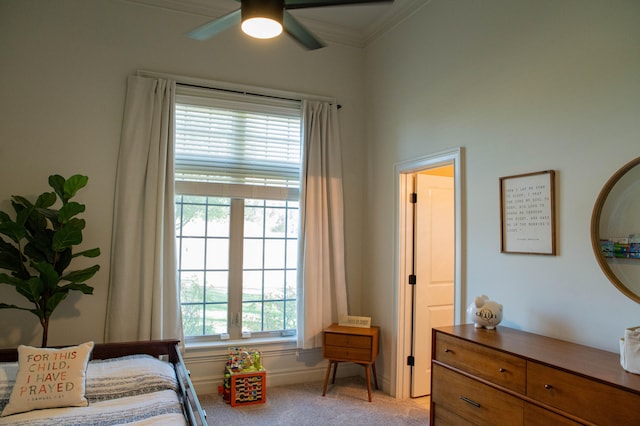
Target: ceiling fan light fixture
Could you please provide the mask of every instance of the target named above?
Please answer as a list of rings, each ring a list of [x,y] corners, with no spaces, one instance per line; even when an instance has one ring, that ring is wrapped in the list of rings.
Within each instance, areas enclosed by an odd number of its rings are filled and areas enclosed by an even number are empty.
[[[243,32],[252,37],[263,39],[267,39],[275,37],[281,34],[283,30],[282,24],[270,18],[258,17],[243,20],[241,27]]]
[[[265,39],[276,37],[282,33],[283,29],[284,0],[244,0],[242,3],[242,20],[241,29],[248,35],[256,38]]]
[[[349,5],[387,2],[391,2],[395,0],[285,0],[270,0],[240,0],[240,8],[232,11],[189,32],[188,37],[197,40],[205,40],[240,24],[244,32],[253,37],[266,38],[272,38],[285,31],[293,39],[309,51],[322,48],[327,45],[321,41],[291,14],[288,10],[314,8],[328,6]],[[253,18],[264,18],[268,21],[263,21]]]

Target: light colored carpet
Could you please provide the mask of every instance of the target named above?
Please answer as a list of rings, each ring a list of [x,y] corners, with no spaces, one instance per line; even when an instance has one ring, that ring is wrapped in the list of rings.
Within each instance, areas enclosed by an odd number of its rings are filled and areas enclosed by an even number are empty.
[[[429,425],[429,397],[415,399],[397,400],[379,390],[372,392],[372,403],[368,402],[366,384],[363,378],[355,377],[337,378],[335,384],[329,384],[326,397],[322,396],[323,381],[285,386],[267,387],[266,402],[261,404],[233,407],[225,403],[220,395],[201,395],[200,400],[206,412],[209,425],[251,426],[256,425],[364,425]]]

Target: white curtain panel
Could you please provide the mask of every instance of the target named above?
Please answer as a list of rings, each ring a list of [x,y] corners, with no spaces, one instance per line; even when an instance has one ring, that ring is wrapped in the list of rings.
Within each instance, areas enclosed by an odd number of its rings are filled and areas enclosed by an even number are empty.
[[[174,129],[175,81],[134,76],[128,78],[123,125],[117,170],[111,256],[111,265],[105,336],[106,342],[171,338],[182,339],[182,331],[179,293],[176,274],[175,237],[174,153]]]
[[[347,298],[345,273],[342,170],[341,149],[338,121],[337,107],[327,102],[303,101],[303,158],[302,175],[301,218],[299,235],[300,253],[298,280],[298,346],[304,349],[308,349],[322,346],[322,330],[342,316],[347,315]]]

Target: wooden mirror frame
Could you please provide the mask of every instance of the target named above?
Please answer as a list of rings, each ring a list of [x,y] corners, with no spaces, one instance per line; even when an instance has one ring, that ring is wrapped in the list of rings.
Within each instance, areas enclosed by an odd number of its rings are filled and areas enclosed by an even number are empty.
[[[640,156],[626,164],[610,177],[602,189],[595,203],[591,219],[591,242],[595,257],[602,270],[605,275],[614,286],[625,295],[636,302],[640,304],[640,295],[635,293],[628,288],[613,271],[601,251],[600,238],[600,220],[603,207],[610,192],[622,177],[633,168],[640,165]]]

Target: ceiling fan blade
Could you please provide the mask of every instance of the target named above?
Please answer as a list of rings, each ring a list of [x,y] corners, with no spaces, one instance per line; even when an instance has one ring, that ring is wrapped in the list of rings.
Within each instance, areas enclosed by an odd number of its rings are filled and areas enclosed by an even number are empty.
[[[350,5],[369,3],[384,3],[382,2],[390,3],[394,0],[285,0],[285,9],[293,10],[296,9],[311,8],[331,6]]]
[[[186,35],[189,37],[198,40],[204,40],[212,37],[224,31],[233,26],[240,24],[241,20],[241,10],[238,9],[205,24],[193,30]]]
[[[283,24],[284,30],[292,37],[306,48],[309,50],[313,50],[321,48],[326,45],[318,39],[288,12],[284,9]]]

